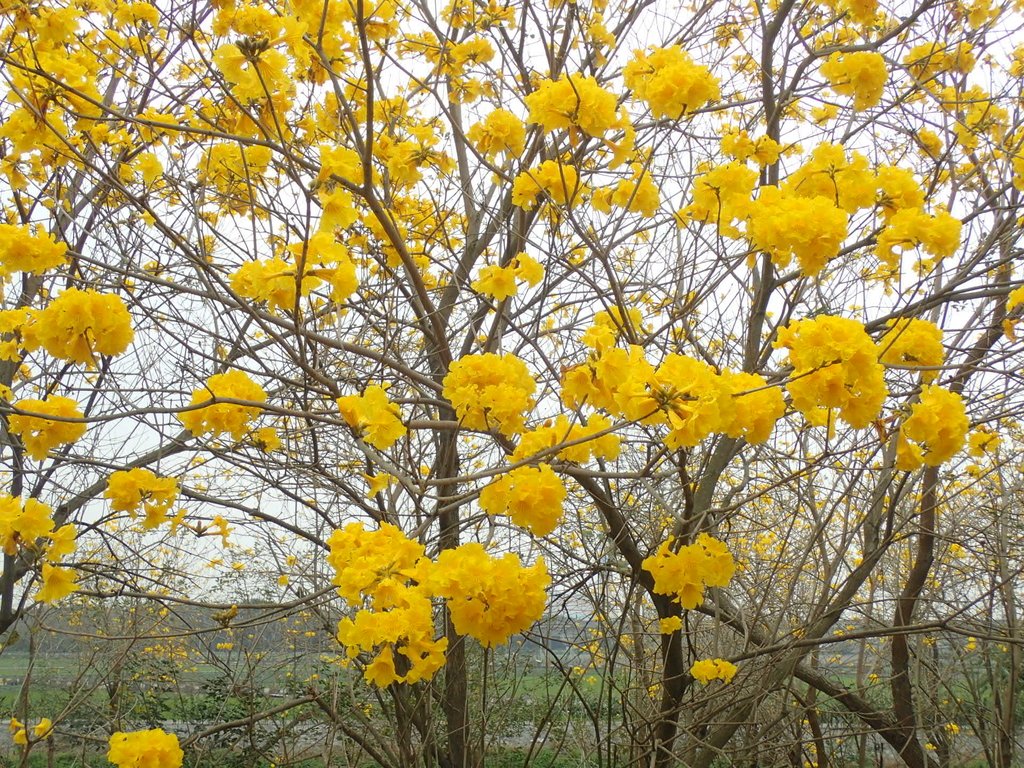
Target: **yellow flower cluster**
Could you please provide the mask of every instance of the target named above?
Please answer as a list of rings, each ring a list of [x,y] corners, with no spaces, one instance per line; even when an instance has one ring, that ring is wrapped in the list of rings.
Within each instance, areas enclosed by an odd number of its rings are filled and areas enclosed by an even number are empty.
[[[670,635],[682,629],[683,625],[681,617],[677,616],[670,616],[670,617],[659,619],[659,634]]]
[[[929,215],[919,208],[907,208],[895,212],[888,220],[887,224],[878,237],[875,252],[889,274],[898,272],[901,252],[920,246],[936,260],[953,255],[959,247],[962,227],[961,222],[946,211],[941,211],[935,215]]]
[[[587,462],[593,457],[614,461],[618,457],[620,449],[620,441],[617,435],[609,431],[611,424],[609,419],[600,415],[591,415],[585,424],[572,422],[565,414],[560,414],[553,423],[548,423],[524,433],[512,455],[513,461],[520,461],[545,452],[545,458],[550,458],[547,452],[558,447],[557,458],[582,464]]]
[[[916,44],[906,54],[903,61],[909,72],[919,81],[923,82],[929,80],[939,73],[948,72],[967,74],[973,69],[976,61],[972,45],[966,42],[949,45],[939,42]]]
[[[832,409],[838,410],[839,416],[854,428],[864,428],[878,417],[888,392],[877,346],[858,321],[848,318],[820,315],[813,318],[797,320],[781,330],[773,346],[789,350],[789,363],[794,369],[787,387],[794,407],[802,413],[810,423],[819,426],[829,423]]]
[[[925,196],[923,190],[910,170],[895,166],[885,165],[878,168],[876,176],[878,188],[878,202],[881,208],[883,215],[887,218],[898,211],[907,208],[921,208],[925,202]]]
[[[28,322],[31,311],[27,306],[8,310],[0,310],[0,336],[4,337],[0,342],[0,360],[20,361],[22,357],[20,337],[15,334],[20,334],[24,325]]]
[[[968,436],[969,452],[970,456],[975,457],[981,457],[985,455],[992,455],[996,453],[1000,444],[1001,440],[1000,434],[988,426],[980,425]]]
[[[304,297],[321,284],[321,280],[310,271],[304,271],[300,279],[295,265],[277,257],[269,259],[247,262],[232,273],[230,277],[231,288],[241,297],[266,302],[270,309],[280,308],[286,311],[295,310],[297,287]]]
[[[701,603],[705,587],[723,587],[728,585],[735,571],[735,561],[723,542],[703,532],[694,543],[673,549],[674,538],[670,538],[661,544],[655,554],[643,560],[643,568],[654,577],[654,591],[659,594],[671,595],[687,610],[691,610]]]
[[[426,558],[422,545],[407,538],[397,527],[384,523],[375,531],[366,531],[360,523],[351,523],[330,536],[328,561],[335,572],[334,583],[342,597],[356,610],[355,616],[339,621],[338,636],[350,660],[362,653],[374,655],[364,667],[364,678],[382,688],[394,682],[429,680],[444,663],[447,638],[435,639],[433,598],[446,598],[457,631],[472,636],[488,646],[506,641],[511,634],[524,630],[542,615],[548,578],[542,561],[530,568],[523,568],[515,554],[493,559],[479,544],[469,544],[441,553],[436,563]],[[395,652],[405,658],[396,663]]]
[[[357,610],[354,618],[343,618],[338,625],[338,640],[345,646],[348,658],[354,659],[361,653],[374,654],[373,658],[364,668],[364,678],[382,688],[394,682],[413,682],[430,679],[443,664],[447,639],[436,639],[431,595],[424,585],[424,569],[429,566],[422,545],[409,539],[395,526],[383,524],[375,531],[366,531],[360,523],[351,523],[343,529],[334,531],[328,540],[329,549],[328,562],[335,571],[334,583],[342,597]],[[404,657],[401,673],[395,666],[395,650]]]
[[[936,378],[938,371],[934,369],[942,366],[944,361],[943,333],[939,327],[927,320],[915,318],[900,318],[892,323],[889,329],[879,342],[881,353],[880,360],[884,365],[908,368],[921,368],[921,380],[928,384]]]
[[[130,470],[114,472],[109,478],[105,496],[111,503],[111,510],[130,512],[134,518],[141,505],[145,515],[142,525],[146,529],[154,529],[166,520],[170,508],[178,498],[178,482],[175,478],[159,477],[149,470],[142,468],[134,468]]]
[[[538,197],[543,194],[556,205],[572,205],[585,194],[586,188],[580,184],[577,171],[574,166],[553,160],[546,160],[537,167],[517,175],[513,183],[512,196],[512,204],[530,210],[536,205]]]
[[[832,199],[820,196],[797,196],[773,186],[761,187],[758,198],[749,206],[746,236],[754,249],[770,254],[772,261],[780,267],[786,267],[795,254],[802,273],[809,276],[817,275],[831,259],[838,255],[841,245],[847,234],[848,215],[833,204]]]
[[[227,82],[231,83],[231,94],[243,103],[256,102],[280,95],[291,94],[295,89],[288,71],[289,61],[285,53],[270,47],[265,40],[255,41],[245,38],[241,40],[220,45],[213,53],[213,63]]]
[[[825,198],[849,214],[875,205],[878,181],[871,171],[868,159],[860,153],[852,152],[849,157],[842,145],[823,143],[816,146],[807,161],[785,179],[784,189],[790,194],[806,198],[820,197]]]
[[[526,132],[523,122],[510,111],[503,109],[495,109],[482,122],[478,122],[471,126],[467,132],[467,138],[478,151],[489,158],[493,158],[501,152],[510,157],[521,155],[525,149]]]
[[[634,364],[650,367],[646,360],[640,347],[632,345],[628,351],[615,347],[594,355],[586,362],[568,369],[564,374],[562,380],[561,398],[566,407],[577,410],[585,405],[613,413],[619,411],[615,399],[617,386],[629,372]]]
[[[32,497],[23,503],[18,498],[5,494],[0,496],[0,546],[6,555],[15,556],[22,549],[41,553],[44,561],[41,569],[42,585],[35,595],[36,601],[51,603],[55,602],[79,589],[74,570],[56,565],[66,556],[75,551],[77,531],[75,525],[67,524],[55,529],[51,507]]]
[[[745,220],[747,216],[758,174],[744,163],[735,161],[713,167],[697,177],[694,181],[691,204],[680,211],[678,220],[681,226],[686,220],[717,225],[719,231],[723,236],[738,237],[740,233],[734,222]]]
[[[737,671],[737,666],[724,659],[705,659],[695,662],[690,669],[690,674],[701,684],[706,685],[717,679],[727,683],[731,682]]]
[[[462,76],[471,65],[487,63],[494,57],[495,53],[490,41],[482,37],[472,37],[453,45],[447,42],[439,44],[435,41],[425,40],[423,46],[427,60],[435,65],[434,72],[439,75],[454,78]]]
[[[652,375],[644,375],[642,369],[638,371],[640,375],[627,378],[618,389],[616,400],[624,417],[646,423],[666,423],[670,429],[664,440],[668,448],[692,447],[713,432],[723,432],[737,437],[744,436],[752,443],[762,442],[768,438],[775,423],[785,412],[785,404],[779,387],[769,387],[762,377],[755,374],[743,375],[727,371],[720,375],[704,362],[687,356],[669,355]]]
[[[12,740],[15,745],[25,746],[29,744],[29,738],[27,726],[22,722],[15,718],[11,718],[9,724]],[[41,718],[37,724],[32,727],[33,737],[33,741],[41,741],[47,739],[52,735],[53,727],[52,721],[48,718]]]
[[[331,299],[339,303],[348,298],[359,286],[355,267],[345,246],[337,242],[330,231],[322,229],[312,235],[307,242],[293,245],[288,249],[295,258],[294,263],[278,257],[248,262],[233,272],[230,278],[231,288],[242,297],[267,302],[269,309],[295,310],[297,295],[305,297],[325,281],[331,286]]]
[[[399,407],[389,399],[385,388],[379,385],[373,385],[366,388],[362,395],[351,395],[340,397],[336,401],[341,414],[348,425],[359,431],[363,440],[379,450],[386,450],[407,433],[407,429],[402,422]]]
[[[134,337],[130,315],[121,298],[114,294],[105,294],[92,290],[68,288],[44,308],[31,313],[31,322],[22,329],[24,345],[30,351],[41,347],[57,358],[95,367],[96,355],[119,355],[127,349]]]
[[[860,24],[869,25],[874,21],[877,13],[878,5],[878,0],[841,0],[836,4],[840,12],[848,12],[853,19]]]
[[[729,157],[744,163],[752,158],[759,166],[763,167],[777,162],[782,151],[782,146],[773,139],[765,135],[755,139],[751,138],[747,131],[738,129],[731,129],[724,134],[721,140],[721,148],[723,153]]]
[[[19,546],[34,548],[37,540],[52,535],[54,525],[51,508],[35,498],[29,498],[23,505],[20,499],[4,493],[0,498],[0,544],[5,554],[12,556],[17,554]]]
[[[612,206],[623,208],[632,213],[638,213],[647,218],[653,217],[657,212],[660,202],[660,192],[651,175],[641,164],[634,164],[631,177],[620,180],[614,188],[609,187],[595,191],[591,201],[594,208],[602,213],[609,213]]]
[[[937,466],[950,459],[963,447],[969,427],[966,411],[962,399],[958,394],[934,385],[927,385],[922,388],[920,400],[912,406],[910,415],[900,428],[896,467],[902,470],[912,470],[922,465]]]
[[[39,602],[54,603],[79,590],[81,586],[77,584],[75,571],[71,568],[55,566],[50,563],[43,563],[41,570],[42,583],[34,598]]]
[[[1019,319],[1013,311],[1024,303],[1024,285],[1013,290],[1008,294],[1006,304],[1006,313],[1008,316],[1003,322],[1003,329],[1006,336],[1011,340],[1016,340],[1015,327],[1019,323]]]
[[[543,464],[537,467],[518,467],[504,474],[481,491],[479,499],[480,507],[490,515],[508,515],[516,525],[525,528],[537,536],[544,536],[552,532],[560,522],[563,511],[562,505],[567,492],[562,481],[549,465]]]
[[[60,396],[50,396],[46,400],[30,399],[21,399],[12,406],[17,410],[28,412],[12,414],[9,418],[9,427],[11,432],[20,436],[30,457],[36,460],[44,460],[50,450],[59,446],[76,442],[86,433],[86,423],[66,421],[60,419],[82,419],[84,415],[78,408],[75,400]]]
[[[879,53],[867,51],[845,53],[839,52],[831,54],[821,68],[822,73],[837,94],[854,97],[854,110],[862,110],[870,108],[880,103],[888,73],[883,56]]]
[[[65,263],[66,259],[67,245],[58,242],[48,234],[34,234],[28,225],[23,226],[0,224],[0,276],[7,276],[14,272],[41,273]]]
[[[543,559],[539,558],[533,566],[524,568],[516,554],[507,553],[500,558],[490,556],[481,544],[473,542],[441,553],[433,569],[430,581],[435,594],[446,598],[456,632],[474,637],[487,648],[507,642],[510,636],[526,629],[541,618],[546,604],[546,591],[550,579]]]
[[[197,436],[209,433],[215,436],[228,432],[236,440],[241,439],[248,429],[250,422],[260,414],[261,407],[229,403],[217,403],[182,412],[177,416],[185,428]],[[208,379],[205,387],[195,389],[190,403],[193,407],[221,398],[262,403],[266,401],[266,392],[241,370],[234,369],[222,374],[215,374]]]
[[[478,278],[472,284],[472,288],[479,293],[489,296],[496,300],[501,301],[516,295],[518,291],[517,280],[522,280],[531,286],[535,286],[543,280],[544,268],[540,263],[524,252],[517,254],[513,262],[507,266],[489,265],[481,268]]]
[[[361,604],[365,596],[387,603],[386,596],[392,594],[413,575],[415,566],[425,553],[423,545],[410,539],[396,526],[384,522],[378,530],[368,531],[357,521],[333,532],[328,541],[330,551],[327,560],[335,572],[333,582],[341,596],[353,604]]]
[[[643,315],[637,307],[630,307],[624,316],[621,310],[617,306],[609,309],[597,312],[594,317],[592,326],[583,334],[582,341],[585,345],[599,352],[615,345],[620,338],[632,338],[643,327]]]
[[[634,91],[635,96],[647,104],[655,118],[667,117],[674,120],[694,111],[720,96],[719,84],[708,68],[697,64],[678,45],[662,48],[652,48],[646,52],[638,50],[624,68],[623,76],[626,86]]]
[[[982,137],[987,137],[994,141],[1001,141],[1005,134],[1009,119],[1008,111],[994,100],[989,93],[979,86],[965,88],[950,86],[943,89],[938,95],[939,105],[943,110],[956,116],[956,120],[953,129],[958,144],[963,151],[968,152],[977,148]],[[1008,143],[1012,146],[1019,146],[1019,139]]]
[[[692,447],[724,424],[727,413],[731,413],[730,393],[722,386],[721,379],[713,368],[704,362],[685,355],[669,354],[654,373],[647,376],[644,370],[626,379],[618,388],[616,400],[625,418],[649,424],[668,424],[670,430],[664,441],[671,448]]]
[[[119,768],[180,768],[184,758],[184,754],[179,745],[177,736],[158,729],[129,732],[116,732],[110,736],[107,759]]]
[[[752,444],[763,443],[769,438],[776,422],[782,417],[785,411],[785,402],[779,386],[769,386],[765,379],[759,374],[731,371],[727,369],[721,373],[722,386],[733,395],[730,410],[719,429],[732,438],[742,438]]]
[[[533,395],[536,385],[525,363],[515,355],[487,353],[466,356],[453,362],[443,381],[443,395],[454,406],[458,418],[465,428],[475,430],[497,429],[505,435],[517,434],[524,429],[524,413],[534,405]]]
[[[756,443],[767,440],[775,424],[785,412],[785,403],[779,386],[771,386],[759,375],[725,371],[720,375],[708,364],[687,356],[670,354],[656,370],[644,357],[640,347],[633,346],[627,351],[617,347],[605,349],[586,362],[567,371],[562,382],[562,399],[569,407],[578,408],[584,403],[617,416],[648,424],[664,424],[670,428],[664,440],[670,448],[692,447],[713,432],[721,432]],[[529,451],[520,446],[514,455],[523,457],[555,444],[548,439],[526,442]],[[587,431],[596,423],[592,417],[588,423]]]
[[[614,94],[602,88],[595,78],[578,74],[569,74],[554,81],[546,79],[541,81],[533,92],[526,96],[525,103],[529,111],[529,121],[540,125],[547,132],[563,129],[577,129],[598,138],[618,123],[617,100]]]

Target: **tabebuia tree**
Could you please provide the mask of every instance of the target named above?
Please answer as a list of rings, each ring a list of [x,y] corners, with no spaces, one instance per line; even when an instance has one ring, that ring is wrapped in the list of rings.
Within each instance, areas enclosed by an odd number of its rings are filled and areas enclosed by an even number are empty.
[[[507,764],[630,766],[953,764],[1014,765],[1021,709],[1021,443],[1024,153],[1024,6],[993,0],[716,0],[709,2],[426,0],[13,0],[2,7],[0,411],[2,450],[0,625],[5,651],[34,665],[7,699],[15,762],[98,749],[121,768],[214,762],[463,767]],[[49,676],[40,649],[70,639],[89,659],[62,700],[31,695]],[[199,695],[180,681],[216,673],[230,685]],[[177,686],[175,714],[152,704]]]

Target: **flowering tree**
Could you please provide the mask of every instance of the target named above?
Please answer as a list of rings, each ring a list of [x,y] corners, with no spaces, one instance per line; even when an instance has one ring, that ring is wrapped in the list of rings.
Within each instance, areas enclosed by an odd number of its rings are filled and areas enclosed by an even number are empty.
[[[521,632],[555,671],[535,747],[562,708],[580,712],[590,758],[602,765],[709,765],[717,759],[839,763],[882,743],[912,768],[953,759],[956,733],[971,724],[994,764],[1011,765],[1017,701],[1015,682],[967,713],[937,687],[950,660],[984,656],[993,679],[1016,680],[1020,671],[1019,526],[1013,525],[1012,453],[1019,440],[1020,213],[1024,176],[1019,5],[963,2],[572,3],[305,0],[195,3],[34,0],[4,7],[0,257],[5,496],[0,501],[0,630],[69,605],[132,599],[157,602],[162,631],[207,638],[302,613],[383,714],[341,704],[313,677],[295,699],[246,716],[249,724],[306,706],[379,765],[482,765],[495,743],[488,725],[524,668],[500,650]],[[160,731],[116,729],[108,756],[118,765],[179,765],[184,753]],[[29,713],[23,700],[13,731],[25,754],[62,727],[60,713]],[[180,605],[208,607],[207,623],[184,626]]]

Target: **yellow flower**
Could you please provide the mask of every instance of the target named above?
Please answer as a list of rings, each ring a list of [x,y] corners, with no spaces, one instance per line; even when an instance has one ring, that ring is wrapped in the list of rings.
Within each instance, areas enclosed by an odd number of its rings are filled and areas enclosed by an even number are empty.
[[[20,436],[29,455],[36,460],[44,460],[51,449],[75,442],[86,433],[86,424],[47,418],[51,416],[63,419],[83,419],[83,414],[73,399],[58,396],[50,396],[47,400],[23,399],[13,404],[15,409],[29,413],[23,414],[12,414],[9,418],[10,432]]]
[[[888,216],[897,211],[907,208],[919,208],[925,204],[925,194],[909,169],[886,165],[879,168],[877,174],[877,179],[879,190],[879,202],[884,215]]]
[[[363,440],[380,450],[386,450],[408,432],[401,420],[401,414],[398,406],[390,401],[384,386],[372,385],[365,390],[362,395],[352,395],[340,397],[336,401],[342,416],[349,425],[360,432]]]
[[[35,595],[35,599],[40,602],[53,603],[79,590],[80,586],[76,582],[76,574],[74,569],[54,566],[45,562],[42,567],[42,585]]]
[[[880,361],[886,365],[913,368],[937,368],[942,366],[944,361],[943,333],[933,322],[917,318],[899,318],[891,323],[891,327],[878,343],[881,350]],[[923,383],[929,383],[935,379],[938,374],[938,370],[921,370],[921,376]]]
[[[131,732],[116,732],[110,737],[107,759],[119,768],[180,768],[184,758],[184,754],[179,745],[177,735],[165,733],[161,728]]]
[[[664,443],[671,449],[694,446],[710,434],[723,428],[731,416],[731,394],[725,387],[722,379],[708,363],[685,355],[669,354],[653,374],[641,366],[619,384],[614,400],[626,418],[648,424],[666,424],[670,427]]]
[[[622,179],[611,193],[610,204],[623,208],[633,213],[638,213],[647,218],[653,217],[656,213],[660,202],[660,192],[650,175],[641,167],[637,167],[631,179]]]
[[[745,130],[730,129],[722,136],[721,145],[723,153],[727,156],[743,162],[753,158],[762,167],[776,162],[781,154],[782,146],[768,136],[762,136],[753,140]]]
[[[144,505],[145,518],[143,528],[152,529],[165,521],[169,510],[178,497],[178,483],[176,479],[158,477],[151,471],[140,467],[131,470],[114,472],[109,478],[105,495],[111,502],[111,510],[131,512],[134,518],[140,507]]]
[[[892,273],[898,270],[901,252],[920,246],[928,253],[938,259],[953,255],[959,246],[962,226],[961,222],[947,212],[941,211],[933,216],[918,208],[907,208],[896,211],[888,220],[885,227],[878,237],[875,252],[882,264]]]
[[[847,158],[847,150],[839,144],[822,143],[816,146],[807,161],[786,178],[783,188],[788,195],[806,198],[823,197],[849,214],[872,207],[876,201],[878,181],[872,172],[867,157],[853,150]]]
[[[466,429],[483,430],[496,429],[507,435],[521,432],[524,426],[523,414],[534,405],[533,395],[536,385],[524,362],[513,355],[499,355],[487,353],[467,356],[453,362],[443,381],[443,394],[452,404],[461,423]]]
[[[538,536],[544,536],[552,532],[561,520],[566,490],[561,480],[547,464],[536,467],[518,467],[505,474],[484,488],[480,493],[479,502],[482,509],[492,515],[507,514],[515,524],[526,528]]]
[[[877,105],[881,99],[888,73],[883,56],[877,52],[862,51],[847,53],[838,52],[831,54],[821,69],[822,73],[828,80],[833,89],[841,95],[854,96],[854,109],[863,110]]]
[[[969,427],[965,406],[959,394],[933,385],[927,385],[922,388],[920,400],[911,407],[911,414],[900,428],[896,467],[903,470],[912,470],[923,464],[930,466],[938,466],[951,458],[963,447]]]
[[[23,329],[24,344],[29,351],[42,347],[54,357],[95,367],[96,355],[119,355],[127,349],[134,337],[130,315],[121,298],[114,294],[103,294],[93,290],[84,291],[69,287],[45,308],[31,312],[31,323]]]
[[[281,440],[275,427],[264,427],[257,430],[253,433],[253,439],[258,448],[267,453],[271,453],[279,449],[281,445]]]
[[[829,261],[836,257],[847,234],[848,215],[831,201],[835,198],[798,196],[774,186],[761,187],[758,198],[749,205],[746,236],[755,250],[770,254],[773,262],[783,268],[789,265],[792,255],[796,256],[802,273],[811,277],[819,274]]]
[[[543,193],[556,205],[571,205],[585,193],[585,188],[579,182],[576,167],[548,159],[535,168],[519,174],[513,182],[512,204],[530,210],[536,205],[538,196]]]
[[[48,738],[52,734],[53,724],[49,718],[43,718],[32,728],[36,739],[41,740]]]
[[[526,131],[522,121],[509,111],[504,109],[497,109],[492,112],[481,122],[476,123],[468,129],[467,138],[479,152],[491,158],[502,152],[509,156],[520,156],[525,149]]]
[[[395,481],[395,477],[388,473],[381,473],[374,475],[364,474],[363,477],[367,482],[368,486],[366,493],[367,498],[373,498],[388,487]]]
[[[13,743],[20,746],[26,746],[28,743],[27,731],[24,724],[20,721],[12,717],[9,722],[9,728],[12,738]]]
[[[14,272],[41,273],[66,263],[67,245],[58,242],[47,233],[34,234],[28,225],[21,226],[0,224],[0,276],[7,276]]]
[[[681,617],[677,616],[670,616],[672,617],[664,618],[659,620],[659,630],[660,634],[672,634],[682,629],[683,626]]]
[[[745,218],[757,179],[758,173],[741,162],[729,162],[710,169],[695,179],[692,192],[693,202],[678,213],[681,226],[686,220],[715,224],[722,236],[737,237],[740,233],[733,223]]]
[[[707,685],[713,680],[719,679],[728,684],[736,674],[737,668],[734,664],[723,659],[704,659],[696,662],[691,666],[690,674],[703,685]]]
[[[794,370],[787,388],[791,396],[793,405],[816,427],[828,423],[831,410],[838,409],[840,417],[856,429],[865,427],[878,417],[888,392],[884,379],[884,371],[878,361],[879,351],[861,323],[849,318],[820,315],[813,318],[801,319],[780,330],[774,346],[789,349],[789,361]]]
[[[8,555],[13,556],[17,554],[19,545],[30,548],[34,547],[37,539],[51,536],[53,529],[52,508],[34,498],[27,499],[24,504],[16,497],[5,494],[0,496],[0,548]]]
[[[548,459],[557,448],[557,458],[582,464],[596,457],[608,460],[616,460],[620,451],[620,438],[610,430],[611,422],[607,417],[597,414],[590,415],[585,423],[572,423],[565,414],[559,414],[552,425],[549,421],[544,425],[523,434],[512,455],[513,461],[521,461],[543,452]]]
[[[496,265],[489,265],[481,268],[478,278],[472,284],[472,288],[479,293],[489,296],[497,301],[501,301],[516,295],[517,289],[515,280],[516,270],[514,266],[503,267]]]
[[[556,81],[543,80],[533,92],[526,96],[525,103],[529,111],[529,122],[540,124],[546,132],[562,129],[577,128],[590,135],[599,138],[608,130],[618,123],[617,102],[615,95],[601,87],[593,77],[576,74],[564,76]]]
[[[544,267],[535,259],[523,251],[516,255],[514,262],[516,278],[523,280],[532,287],[537,285],[543,280],[544,274]]]
[[[651,574],[654,580],[654,591],[659,594],[671,595],[685,610],[692,610],[700,603],[706,586],[727,586],[735,572],[735,561],[723,542],[707,534],[701,534],[695,543],[673,549],[673,538],[662,543],[656,553],[643,560],[643,568]]]
[[[976,428],[968,437],[969,449],[969,454],[973,457],[980,457],[989,454],[994,454],[998,448],[1001,440],[999,433],[990,427],[982,425]]]
[[[334,584],[350,606],[358,608],[353,618],[343,618],[338,625],[338,641],[346,647],[347,658],[354,659],[362,652],[375,652],[375,659],[364,667],[364,678],[381,688],[395,682],[414,682],[430,679],[443,664],[447,638],[435,639],[434,615],[430,595],[425,586],[430,580],[432,564],[424,555],[424,546],[408,538],[399,528],[383,523],[378,530],[366,531],[360,523],[351,523],[341,530],[335,530],[327,541],[330,548],[328,560],[335,572]],[[405,657],[407,671],[400,675],[393,664],[395,650]],[[370,608],[361,608],[368,599]]]
[[[231,403],[217,403],[183,412],[177,415],[184,427],[197,436],[210,433],[216,436],[228,431],[237,441],[245,434],[251,421],[260,414],[261,408],[254,405],[243,405]],[[190,406],[197,406],[215,399],[223,398],[262,403],[266,401],[266,392],[241,370],[231,370],[225,373],[212,375],[204,388],[194,389]]]
[[[52,563],[58,563],[66,556],[74,552],[76,548],[77,527],[72,524],[65,524],[52,533],[48,535],[50,542],[45,554],[47,560]]]
[[[297,284],[301,286],[302,293],[304,297],[322,281],[310,272],[303,273],[302,280],[298,280],[295,266],[279,258],[267,259],[269,260],[247,262],[232,273],[230,277],[230,286],[240,297],[265,301],[271,309],[278,308],[294,310]]]
[[[458,633],[472,636],[487,648],[505,643],[511,635],[525,630],[542,616],[546,602],[546,588],[551,583],[542,557],[532,566],[524,569],[517,555],[509,553],[500,558],[491,557],[481,544],[473,542],[440,553],[428,583],[435,594],[447,598],[452,620]]]
[[[632,60],[628,62],[623,72],[623,78],[627,87],[633,90],[635,97],[646,102],[655,118],[666,117],[672,119],[677,119],[700,108],[709,102],[720,97],[719,83],[707,67],[695,64],[689,56],[677,45],[664,48],[653,48],[646,52],[636,51]]]
[[[785,414],[785,403],[780,386],[769,386],[763,377],[757,374],[741,372],[733,372],[727,369],[721,375],[723,387],[732,393],[732,403],[725,415],[721,431],[732,437],[743,437],[748,443],[755,444],[765,442],[769,437],[776,423]]]

